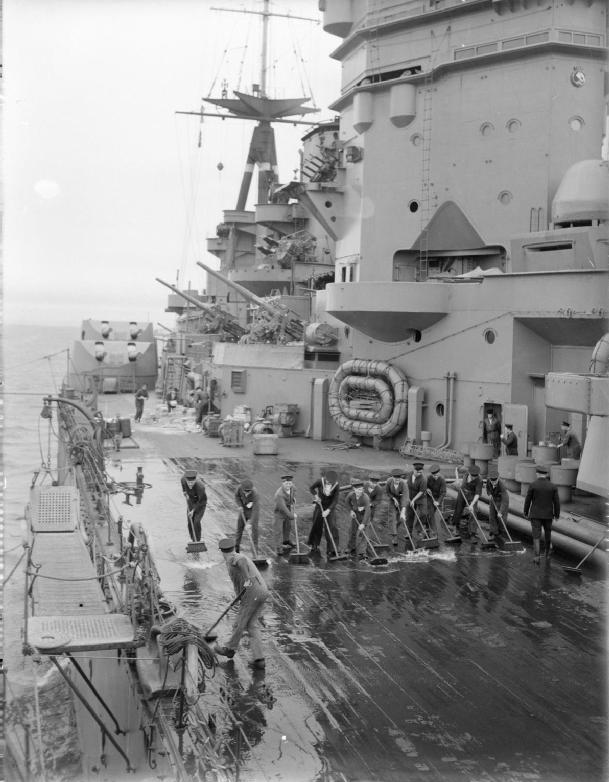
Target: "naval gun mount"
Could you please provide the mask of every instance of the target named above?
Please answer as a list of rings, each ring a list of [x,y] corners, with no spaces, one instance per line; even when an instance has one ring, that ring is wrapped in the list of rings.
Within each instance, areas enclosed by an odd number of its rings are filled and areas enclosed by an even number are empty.
[[[245,300],[259,308],[259,316],[252,325],[248,334],[242,341],[247,342],[269,342],[284,343],[290,341],[303,341],[305,332],[305,324],[295,312],[276,302],[268,302],[254,294],[242,285],[232,281],[220,272],[213,269],[202,262],[197,260],[197,264],[207,272],[243,296]]]

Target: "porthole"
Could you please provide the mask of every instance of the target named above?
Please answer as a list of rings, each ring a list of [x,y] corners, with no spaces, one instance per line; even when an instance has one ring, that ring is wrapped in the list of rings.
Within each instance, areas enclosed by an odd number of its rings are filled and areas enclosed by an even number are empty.
[[[492,345],[495,341],[497,337],[497,332],[493,329],[488,328],[483,332],[483,336],[486,343]]]
[[[503,205],[508,205],[514,197],[511,192],[506,190],[499,193],[498,198],[499,202]]]
[[[445,411],[444,404],[440,402],[438,403],[437,403],[435,407],[435,411],[438,417],[443,417]]]
[[[494,127],[491,122],[484,122],[480,127],[480,132],[482,136],[487,137],[491,135],[495,128]]]
[[[326,208],[331,208],[332,206],[332,202],[328,200],[327,202],[326,200],[324,204]]]
[[[412,333],[412,338],[415,343],[417,343],[421,341],[422,335],[420,330],[413,330]]]
[[[413,201],[410,201],[408,206],[411,213],[415,213],[418,211],[419,207],[419,202],[415,200],[411,200]]]
[[[568,121],[569,127],[572,131],[577,132],[581,131],[585,123],[582,117],[578,116],[572,116]]]
[[[513,118],[506,123],[506,127],[509,133],[514,133],[519,130],[521,126],[521,122],[517,119]]]
[[[414,133],[410,138],[410,140],[413,145],[417,147],[421,145],[423,140],[423,136],[418,133]]]
[[[334,223],[335,221],[336,223],[336,216],[331,216],[330,219],[330,221]]]

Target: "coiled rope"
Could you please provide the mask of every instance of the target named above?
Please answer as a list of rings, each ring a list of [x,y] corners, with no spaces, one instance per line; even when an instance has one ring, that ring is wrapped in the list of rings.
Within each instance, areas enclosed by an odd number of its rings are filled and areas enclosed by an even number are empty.
[[[215,672],[216,660],[213,650],[205,640],[204,635],[197,626],[182,618],[176,616],[160,627],[156,627],[159,636],[158,641],[168,656],[184,652],[188,644],[196,645],[198,651],[199,673],[199,682],[204,683],[205,669]]]

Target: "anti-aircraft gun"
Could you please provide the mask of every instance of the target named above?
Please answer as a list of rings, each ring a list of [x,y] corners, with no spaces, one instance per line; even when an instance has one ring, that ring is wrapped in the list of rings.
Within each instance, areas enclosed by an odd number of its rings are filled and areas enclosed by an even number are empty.
[[[304,339],[305,324],[298,315],[284,306],[277,303],[268,302],[252,293],[241,285],[232,281],[222,274],[197,260],[197,264],[209,273],[242,295],[245,300],[259,307],[265,314],[265,321],[253,326],[253,332],[250,336],[250,341],[268,341],[279,342],[287,340],[300,341]]]
[[[238,341],[247,333],[247,329],[240,325],[234,316],[217,305],[210,306],[203,303],[197,299],[181,291],[174,286],[158,278],[155,280],[165,286],[200,310],[204,315],[206,325],[210,332],[218,333],[222,333],[227,341]]]

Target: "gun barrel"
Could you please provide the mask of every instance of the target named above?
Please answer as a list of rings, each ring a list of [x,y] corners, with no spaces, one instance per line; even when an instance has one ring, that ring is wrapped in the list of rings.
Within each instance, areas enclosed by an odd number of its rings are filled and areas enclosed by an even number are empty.
[[[182,292],[176,287],[166,282],[159,278],[155,278],[156,281],[167,287],[182,298],[191,303],[196,307],[212,317],[217,317],[218,315],[222,317],[224,326],[228,332],[232,333],[235,337],[239,338],[247,333],[247,329],[241,326],[235,318],[229,313],[223,310],[219,307],[215,307],[204,304],[195,298],[187,294]]]

